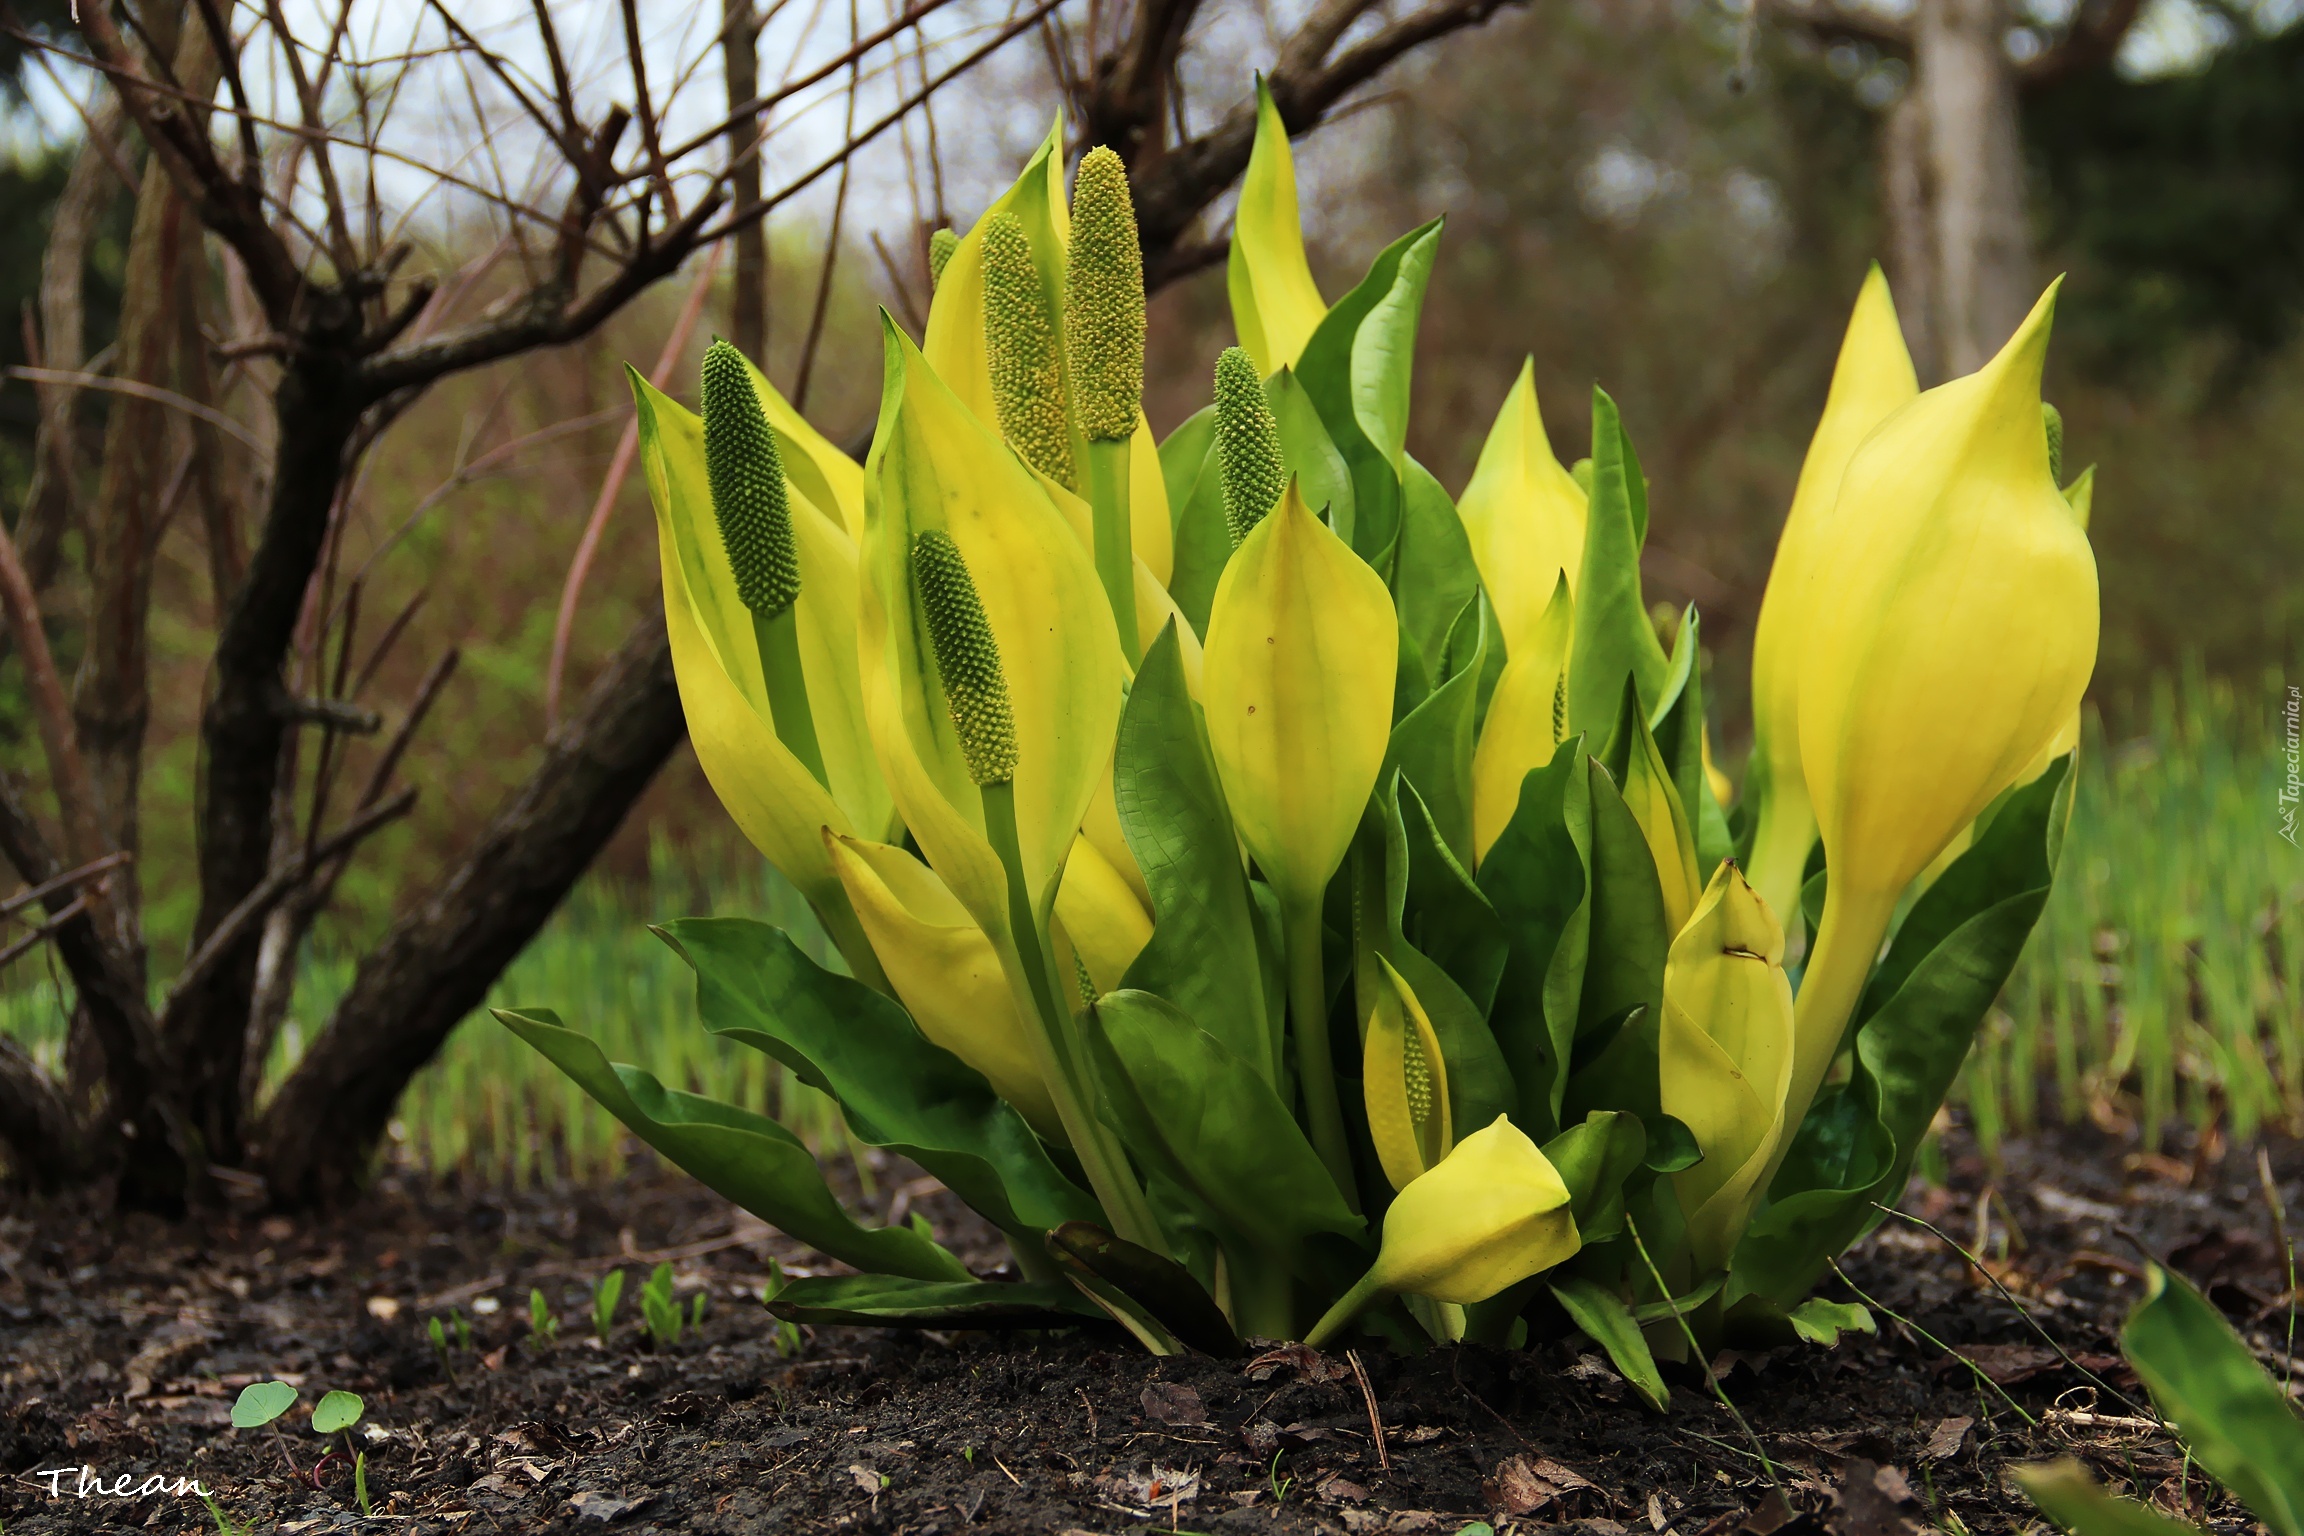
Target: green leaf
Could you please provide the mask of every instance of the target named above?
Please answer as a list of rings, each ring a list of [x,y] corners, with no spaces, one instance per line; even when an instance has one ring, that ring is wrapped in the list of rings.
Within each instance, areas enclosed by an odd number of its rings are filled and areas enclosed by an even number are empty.
[[[1614,727],[1627,676],[1633,677],[1644,711],[1660,700],[1668,663],[1644,604],[1638,561],[1645,528],[1645,493],[1633,493],[1641,478],[1613,400],[1595,387],[1593,410],[1593,473],[1585,539],[1576,593],[1568,698],[1569,730],[1604,738]]]
[[[1645,1326],[1677,1317],[1686,1317],[1697,1311],[1719,1291],[1726,1277],[1715,1273],[1684,1294],[1631,1308],[1631,1315],[1635,1323]]]
[[[1241,1057],[1258,1064],[1269,1083],[1283,1081],[1279,995],[1267,1006],[1249,882],[1237,852],[1237,840],[1199,719],[1186,688],[1178,637],[1165,632],[1147,653],[1122,715],[1115,753],[1115,795],[1121,827],[1152,897],[1155,919],[1152,937],[1125,974],[1121,985],[1162,996]]]
[[[1401,781],[1400,803],[1408,849],[1408,885],[1403,912],[1403,935],[1451,977],[1483,1016],[1489,1015],[1510,950],[1503,922],[1443,837],[1430,811],[1412,783]]]
[[[1189,1271],[1165,1256],[1126,1241],[1093,1223],[1067,1223],[1048,1234],[1047,1247],[1060,1264],[1088,1273],[1127,1295],[1182,1344],[1218,1357],[1233,1357],[1246,1349],[1216,1301]]]
[[[1359,1240],[1366,1224],[1351,1211],[1288,1108],[1259,1071],[1168,1002],[1147,992],[1122,989],[1096,1000],[1080,1031],[1109,1115],[1131,1153],[1193,1200],[1209,1229],[1281,1260],[1309,1278],[1312,1272],[1303,1246],[1323,1233]]]
[[[761,1050],[840,1103],[856,1138],[913,1159],[994,1224],[1007,1231],[1043,1231],[1061,1222],[1099,1214],[1093,1198],[1066,1179],[1023,1119],[975,1070],[923,1037],[899,1004],[862,984],[822,968],[778,929],[747,919],[695,918],[676,921],[658,931],[697,972],[697,1010],[708,1031]]]
[[[772,1315],[794,1323],[949,1329],[962,1328],[1052,1328],[1104,1320],[1106,1314],[1065,1282],[1008,1284],[970,1280],[931,1281],[879,1274],[794,1279],[765,1304]]]
[[[1615,1238],[1623,1231],[1623,1188],[1626,1180],[1643,1167],[1647,1146],[1646,1132],[1639,1118],[1627,1112],[1600,1110],[1545,1142],[1541,1148],[1570,1191],[1572,1212],[1586,1247]]]
[[[1515,812],[1480,864],[1477,880],[1507,934],[1509,953],[1488,1020],[1519,1090],[1515,1123],[1537,1138],[1559,1125],[1583,984],[1590,913],[1586,900],[1590,810],[1581,736],[1561,744],[1550,764],[1525,776]]]
[[[2304,1429],[2281,1386],[2268,1376],[2227,1320],[2182,1276],[2154,1264],[2146,1272],[2146,1293],[2122,1329],[2121,1348],[2162,1415],[2174,1426],[2193,1457],[2277,1536],[2304,1536]]]
[[[636,1067],[609,1063],[592,1040],[565,1027],[550,1010],[498,1010],[495,1017],[555,1064],[645,1143],[720,1195],[800,1241],[854,1267],[928,1280],[967,1280],[968,1272],[955,1256],[906,1228],[863,1229],[850,1218],[826,1185],[812,1153],[794,1134],[773,1120],[741,1108],[665,1087],[652,1075]]]
[[[331,1390],[325,1394],[314,1410],[311,1422],[312,1431],[321,1434],[331,1434],[350,1427],[359,1421],[364,1411],[364,1401],[359,1395],[344,1390]]]
[[[1388,566],[1401,519],[1400,444],[1389,440],[1395,419],[1404,428],[1407,369],[1401,334],[1405,322],[1407,348],[1412,350],[1413,331],[1440,226],[1436,221],[1400,237],[1378,255],[1363,280],[1328,311],[1301,354],[1294,370],[1351,473],[1356,505],[1348,542],[1381,571]],[[1358,334],[1381,306],[1384,312],[1363,350]]]
[[[1404,931],[1410,847],[1398,779],[1381,781],[1357,832],[1352,857],[1363,871],[1380,870],[1383,898],[1361,914],[1354,940],[1386,958],[1413,990],[1433,1026],[1445,1058],[1452,1119],[1462,1135],[1487,1126],[1500,1114],[1510,1114],[1518,1099],[1511,1072],[1481,1010],[1448,973],[1407,939]],[[1373,962],[1363,956],[1355,959],[1354,976],[1365,981]]]
[[[2066,1458],[2050,1463],[2025,1465],[2012,1469],[2011,1476],[2042,1513],[2072,1536],[2205,1536],[2200,1527],[2168,1517],[2135,1500],[2117,1497],[2102,1489],[2079,1460]]]
[[[1649,1143],[1645,1165],[1652,1172],[1669,1174],[1694,1166],[1703,1156],[1693,1133],[1685,1123],[1670,1115],[1661,1113],[1648,1121]]]
[[[1672,935],[1666,930],[1662,896],[1654,860],[1646,839],[1614,783],[1595,760],[1585,760],[1591,819],[1590,867],[1592,884],[1588,950],[1578,1015],[1579,1037],[1639,1007],[1653,1018],[1661,1003],[1663,963]]]
[[[1686,609],[1677,634],[1660,705],[1651,708],[1650,725],[1683,807],[1687,810],[1696,847],[1700,880],[1708,883],[1720,861],[1730,856],[1733,844],[1726,816],[1714,794],[1703,761],[1705,714],[1702,675],[1699,615],[1692,605]]]
[[[278,1418],[295,1404],[298,1394],[296,1389],[285,1382],[275,1380],[250,1384],[242,1389],[231,1410],[230,1418],[234,1428],[247,1429],[260,1427]]]
[[[1348,544],[1352,542],[1356,506],[1352,472],[1294,370],[1282,367],[1264,382],[1265,394],[1276,421],[1284,460],[1290,473],[1297,476],[1301,498],[1315,513],[1325,515],[1333,532]]]
[[[1796,1334],[1805,1341],[1828,1347],[1836,1346],[1843,1331],[1877,1334],[1876,1324],[1869,1310],[1861,1304],[1836,1302],[1813,1297],[1790,1309],[1788,1318]]]
[[[1621,1297],[1589,1278],[1573,1277],[1551,1284],[1550,1290],[1578,1327],[1607,1353],[1620,1374],[1659,1411],[1664,1411],[1670,1395],[1641,1331]]]
[[[1484,633],[1469,663],[1442,682],[1393,727],[1380,783],[1388,781],[1391,770],[1398,769],[1422,796],[1444,840],[1458,862],[1468,868],[1474,861],[1472,842],[1472,770],[1479,678],[1486,652]]]
[[[1220,465],[1214,449],[1214,413],[1212,405],[1195,413],[1160,445],[1160,459],[1172,514],[1172,571],[1168,591],[1198,635],[1205,636],[1214,591],[1233,550],[1223,509]]]
[[[1453,502],[1438,480],[1419,462],[1407,457],[1402,477],[1402,521],[1392,583],[1401,629],[1424,656],[1435,656],[1447,647],[1452,627],[1480,590],[1478,572],[1464,527]]]

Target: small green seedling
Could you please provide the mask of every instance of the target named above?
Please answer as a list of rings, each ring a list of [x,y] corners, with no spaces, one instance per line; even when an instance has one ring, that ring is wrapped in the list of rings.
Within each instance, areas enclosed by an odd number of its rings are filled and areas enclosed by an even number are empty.
[[[1268,1481],[1275,1506],[1284,1506],[1295,1481],[1293,1476],[1283,1478],[1279,1473],[1279,1468],[1284,1452],[1275,1452],[1268,1471]]]
[[[216,1523],[219,1536],[253,1536],[253,1524],[240,1524],[231,1520],[212,1495],[203,1494],[203,1501]]]
[[[325,1394],[312,1414],[312,1429],[323,1436],[342,1432],[345,1436],[345,1450],[353,1464],[356,1499],[364,1516],[370,1513],[365,1476],[365,1453],[352,1446],[349,1431],[360,1419],[364,1411],[363,1398],[348,1391],[332,1390]]]
[[[780,1357],[788,1358],[800,1351],[802,1338],[798,1324],[788,1319],[778,1319],[773,1345]],[[764,1306],[773,1301],[789,1282],[779,1264],[772,1258],[768,1262],[768,1280],[762,1289],[761,1300]]]
[[[472,1348],[472,1327],[459,1308],[451,1312],[451,1323],[458,1350],[469,1352]]]
[[[435,1316],[429,1320],[427,1329],[429,1340],[439,1358],[444,1373],[452,1383],[456,1380],[446,1332],[441,1317]]]
[[[529,1300],[529,1313],[531,1328],[531,1341],[540,1348],[555,1342],[560,1326],[559,1321],[551,1311],[541,1290],[532,1287]]]
[[[668,1348],[676,1344],[681,1336],[683,1320],[681,1310],[672,1296],[673,1282],[671,1264],[659,1263],[640,1292],[644,1324],[657,1348]]]
[[[611,1271],[600,1280],[594,1291],[592,1303],[592,1320],[595,1337],[604,1345],[609,1341],[615,1312],[625,1283],[625,1273],[619,1269]]]
[[[233,1405],[230,1416],[233,1427],[241,1429],[254,1429],[272,1423],[293,1406],[298,1398],[297,1389],[283,1381],[274,1380],[254,1383],[244,1387]]]
[[[692,1299],[689,1323],[691,1330],[700,1331],[705,1313],[707,1301],[707,1293],[700,1291]]]

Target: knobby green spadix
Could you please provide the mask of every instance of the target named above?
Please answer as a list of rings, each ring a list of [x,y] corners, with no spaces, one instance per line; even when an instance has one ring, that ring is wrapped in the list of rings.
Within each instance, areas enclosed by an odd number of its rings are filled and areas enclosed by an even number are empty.
[[[992,391],[1001,433],[1022,458],[1036,470],[1068,488],[1076,486],[1059,332],[1048,310],[1030,243],[1020,219],[1004,211],[987,219],[983,239],[984,338]]]
[[[1865,515],[1864,505],[1840,501],[1841,482],[1858,447],[1880,424],[1918,395],[1917,381],[1885,278],[1874,264],[1862,285],[1842,344],[1821,418],[1807,451],[1765,591],[1753,642],[1752,681],[1754,736],[1752,763],[1759,796],[1759,819],[1752,852],[1751,880],[1789,929],[1799,925],[1799,884],[1815,834],[1815,819],[1800,754],[1801,667],[1811,647],[1810,616],[1819,602],[1830,602],[1840,571],[1819,562],[1827,550],[1846,552],[1860,544],[1869,530],[1845,522]]]
[[[1084,155],[1077,172],[1066,255],[1064,336],[1086,456],[1081,487],[1092,508],[1095,562],[1132,666],[1138,657],[1130,467],[1132,443],[1141,419],[1146,321],[1140,242],[1127,175],[1119,155],[1101,145]]]
[[[1442,1161],[1454,1146],[1445,1065],[1437,1035],[1416,993],[1387,959],[1377,956],[1381,979],[1363,1043],[1364,1098],[1370,1133],[1386,1178],[1396,1190],[1401,1190]]]
[[[799,559],[784,468],[774,435],[754,390],[746,360],[727,342],[714,340],[703,359],[701,397],[706,465],[715,516],[740,599],[753,615],[777,735],[821,784],[825,775],[802,670],[794,607],[801,593]]]
[[[959,236],[949,227],[937,229],[930,237],[928,260],[932,288],[941,282],[945,270],[959,246]]]
[[[1821,541],[1799,681],[1801,758],[1830,868],[1826,905],[1798,999],[1796,1060],[1786,1113],[1797,1124],[1834,1056],[1899,896],[1953,838],[2033,761],[2077,709],[2095,662],[2098,634],[2097,572],[2086,535],[2052,477],[2038,393],[2057,289],[2052,285],[2001,352],[1976,373],[1928,391],[1883,423],[1850,457],[1829,537]]]
[[[1225,523],[1234,549],[1277,503],[1287,483],[1287,472],[1277,424],[1254,363],[1245,349],[1236,346],[1224,350],[1217,360],[1214,381],[1215,445],[1218,458]]]

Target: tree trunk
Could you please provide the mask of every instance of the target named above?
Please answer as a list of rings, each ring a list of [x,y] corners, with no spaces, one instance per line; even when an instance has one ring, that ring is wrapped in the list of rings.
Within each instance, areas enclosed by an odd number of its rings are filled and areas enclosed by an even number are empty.
[[[404,1086],[483,999],[502,970],[546,921],[686,733],[667,638],[660,615],[641,625],[610,661],[578,710],[549,739],[543,764],[501,809],[462,863],[416,905],[363,961],[328,1026],[275,1096],[261,1129],[261,1166],[275,1203],[294,1207],[338,1200],[358,1191]]]
[[[764,220],[747,220],[734,235],[733,297],[729,341],[759,366],[766,369],[767,244]],[[731,113],[757,96],[757,46],[759,26],[752,0],[723,0],[724,29],[722,43],[728,105]],[[761,125],[756,114],[737,115],[726,134],[731,161],[736,167],[730,180],[734,214],[740,216],[760,202],[762,182],[757,144]]]
[[[2024,204],[2017,71],[2004,46],[2009,19],[2003,0],[1922,0],[1913,18],[1914,84],[1925,117],[1934,271],[1930,332],[1945,377],[1973,372],[1992,356],[2021,322],[2034,298]]]
[[[1927,110],[1920,91],[1909,90],[1890,110],[1880,134],[1880,176],[1885,232],[1885,263],[1892,285],[1897,314],[1915,369],[1925,382],[1943,377],[1937,348],[1935,232],[1933,224]]]

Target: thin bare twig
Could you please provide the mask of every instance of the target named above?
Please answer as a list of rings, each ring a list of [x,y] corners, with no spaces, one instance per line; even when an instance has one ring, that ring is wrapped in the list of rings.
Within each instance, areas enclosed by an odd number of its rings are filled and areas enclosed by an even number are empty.
[[[83,915],[89,909],[89,899],[86,893],[82,893],[42,924],[20,939],[0,949],[0,968],[4,968],[15,959],[48,939],[75,919]]]
[[[123,850],[60,873],[0,902],[0,917],[8,917],[60,890],[102,874],[131,861],[133,854]]]
[[[67,856],[83,864],[94,860],[105,850],[93,781],[81,752],[75,722],[49,646],[37,597],[12,537],[0,529],[0,599],[28,677],[29,689],[64,827]]]
[[[7,369],[9,376],[35,383],[92,389],[130,396],[166,405],[218,429],[258,454],[267,453],[267,446],[242,424],[227,415],[175,391],[131,379],[115,378],[88,372],[60,370],[14,364]]]
[[[377,830],[408,813],[418,798],[417,786],[410,785],[393,798],[362,813],[293,862],[275,870],[233,908],[189,958],[173,984],[161,1017],[164,1030],[184,999],[192,995],[215,968],[280,901],[288,896],[321,864],[345,852]]]
[[[854,162],[852,156],[842,162],[810,320],[799,362],[792,402],[794,410],[804,414],[826,320],[828,305],[842,244],[845,210]],[[861,56],[853,47],[860,26],[857,0],[849,0],[852,64],[842,132],[843,141],[853,141],[856,103],[861,84]]]

